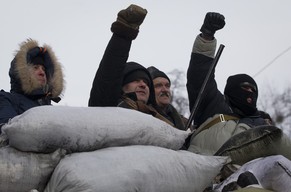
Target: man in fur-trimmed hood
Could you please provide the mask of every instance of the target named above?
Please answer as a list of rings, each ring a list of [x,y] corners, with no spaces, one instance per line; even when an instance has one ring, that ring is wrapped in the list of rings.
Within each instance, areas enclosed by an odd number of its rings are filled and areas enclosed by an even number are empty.
[[[51,47],[47,45],[40,47],[37,41],[29,39],[20,44],[20,47],[11,63],[11,66],[9,72],[11,88],[10,92],[0,91],[0,127],[10,119],[33,107],[43,105],[51,105],[51,101],[59,102],[64,88],[64,82],[61,64],[58,61]]]

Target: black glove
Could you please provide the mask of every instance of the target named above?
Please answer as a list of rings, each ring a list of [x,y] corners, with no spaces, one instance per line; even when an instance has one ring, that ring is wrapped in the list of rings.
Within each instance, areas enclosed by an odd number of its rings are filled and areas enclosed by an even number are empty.
[[[132,40],[136,38],[139,31],[139,27],[143,22],[147,13],[147,10],[140,7],[136,5],[132,4],[127,9],[121,10],[118,14],[117,20],[112,24],[111,29],[112,32],[118,35]]]
[[[211,37],[214,37],[215,32],[223,28],[225,24],[225,19],[223,15],[219,13],[212,12],[208,12],[205,17],[204,22],[200,30],[203,34],[204,35]]]

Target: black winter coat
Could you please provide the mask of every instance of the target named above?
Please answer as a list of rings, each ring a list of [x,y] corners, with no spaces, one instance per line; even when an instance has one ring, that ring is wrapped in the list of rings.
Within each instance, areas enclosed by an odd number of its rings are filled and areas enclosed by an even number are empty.
[[[209,79],[203,94],[201,98],[201,102],[194,118],[194,123],[198,126],[202,124],[206,119],[215,115],[216,114],[226,114],[236,116],[240,118],[240,123],[245,123],[251,127],[262,125],[266,124],[265,119],[261,118],[259,114],[252,116],[243,116],[245,117],[240,116],[236,113],[234,111],[229,104],[227,100],[224,96],[218,89],[217,84],[215,80],[215,71],[213,71]],[[192,53],[190,62],[189,67],[187,73],[187,88],[189,100],[190,108],[191,112],[205,78],[208,72],[213,61],[213,58],[197,53]]]
[[[165,114],[158,110],[155,99],[154,89],[150,74],[146,68],[139,64],[134,62],[127,62],[132,41],[133,40],[126,39],[113,34],[107,46],[92,84],[88,106],[97,106],[101,107],[112,106],[116,106],[125,108],[134,109],[151,115],[170,124],[170,125],[175,126],[180,129],[184,129],[184,124],[179,115],[179,118],[173,115],[177,115],[179,114],[174,114],[174,110],[169,111],[170,118]],[[124,76],[136,70],[143,70],[149,76],[150,82],[149,81],[150,96],[147,104],[142,104],[137,101],[135,93],[124,94],[122,90],[122,84]]]
[[[124,95],[122,91],[122,87],[123,77],[133,71],[138,70],[143,70],[149,77],[151,79],[150,75],[146,68],[139,64],[134,62],[127,62],[132,41],[133,40],[126,39],[113,34],[107,46],[92,84],[88,106],[118,106],[123,99],[122,98]],[[151,80],[149,85],[150,91],[150,96],[149,100],[147,104],[155,105],[154,88]],[[133,97],[130,98],[133,99]]]

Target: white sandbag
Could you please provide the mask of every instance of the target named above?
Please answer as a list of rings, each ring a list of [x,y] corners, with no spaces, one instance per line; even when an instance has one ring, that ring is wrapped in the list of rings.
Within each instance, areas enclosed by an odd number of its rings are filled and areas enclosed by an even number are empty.
[[[228,157],[210,156],[204,156],[185,151],[176,151],[164,148],[153,146],[142,146],[137,145],[133,146],[115,147],[102,149],[91,152],[76,153],[68,155],[58,164],[44,192],[94,191],[111,192],[179,192],[200,192],[210,184],[213,179],[219,172],[223,165],[228,161]]]
[[[281,155],[273,155],[275,156],[270,156],[253,160],[243,165],[239,170],[234,173],[223,182],[213,188],[218,191],[222,191],[223,187],[232,182],[237,180],[238,176],[245,171],[249,171],[253,173],[259,182],[260,185],[265,189],[281,192],[285,192],[290,191],[291,187],[291,161]]]
[[[33,189],[43,191],[54,169],[57,165],[62,157],[65,155],[65,151],[60,149],[50,154],[42,154],[22,152],[8,146],[0,147],[0,192],[27,192]]]
[[[10,145],[22,151],[44,152],[51,152],[58,148],[62,148],[72,152],[92,151],[98,149],[111,146],[140,145],[150,145],[159,146],[176,150],[181,148],[189,132],[179,130],[158,119],[146,114],[133,110],[116,107],[79,107],[57,106],[42,106],[40,107],[35,107],[18,116],[13,118],[10,122],[3,126],[2,130],[8,135]]]

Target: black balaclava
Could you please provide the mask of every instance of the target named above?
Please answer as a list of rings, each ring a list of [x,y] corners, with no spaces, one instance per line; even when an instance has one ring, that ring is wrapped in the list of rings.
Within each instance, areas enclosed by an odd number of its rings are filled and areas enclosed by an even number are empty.
[[[248,116],[253,115],[255,114],[257,110],[256,106],[258,95],[258,90],[257,85],[253,78],[248,75],[244,74],[238,74],[236,75],[231,76],[227,79],[227,83],[225,87],[224,93],[225,95],[228,99],[230,103],[231,107],[233,107],[239,109],[243,114],[244,115]],[[251,87],[253,91],[254,92],[250,92],[243,89],[243,87]],[[247,100],[247,98],[251,98],[253,102],[249,103]]]

